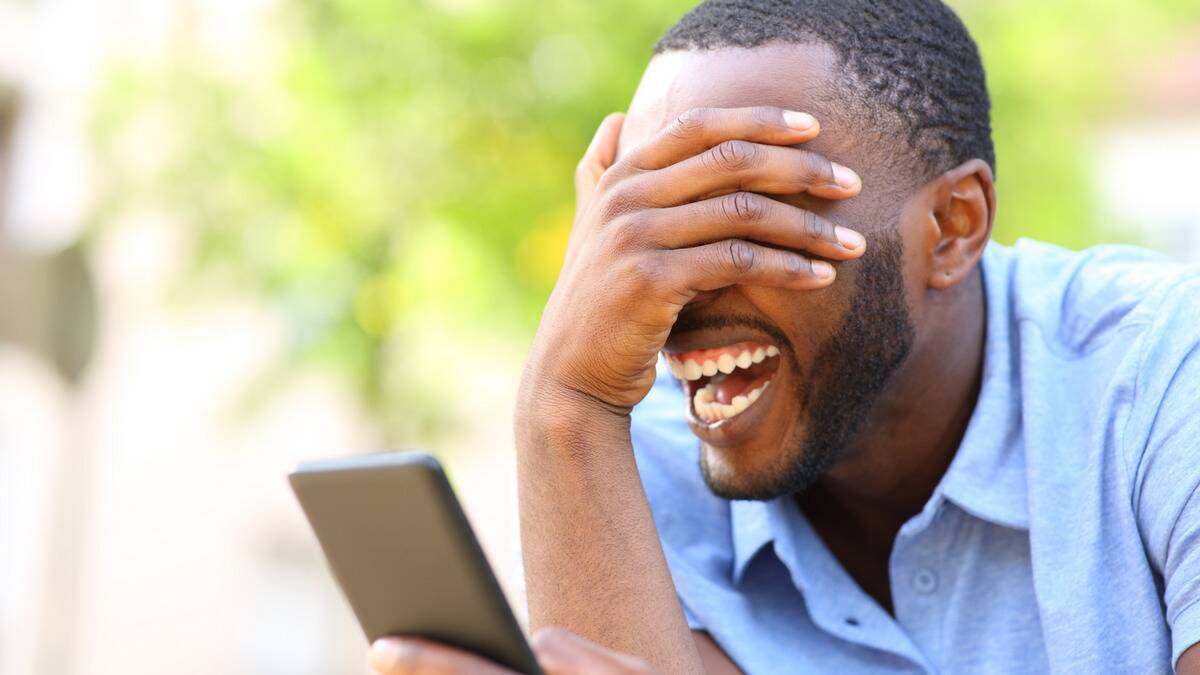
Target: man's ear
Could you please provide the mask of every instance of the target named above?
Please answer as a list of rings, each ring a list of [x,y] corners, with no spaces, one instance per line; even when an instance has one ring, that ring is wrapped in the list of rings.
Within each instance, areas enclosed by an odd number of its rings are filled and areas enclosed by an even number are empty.
[[[929,268],[928,287],[939,290],[949,289],[964,280],[975,267],[989,240],[994,221],[996,202],[993,173],[990,166],[982,160],[972,159],[942,174],[926,187],[932,192],[932,207],[928,223],[930,228],[927,233]]]

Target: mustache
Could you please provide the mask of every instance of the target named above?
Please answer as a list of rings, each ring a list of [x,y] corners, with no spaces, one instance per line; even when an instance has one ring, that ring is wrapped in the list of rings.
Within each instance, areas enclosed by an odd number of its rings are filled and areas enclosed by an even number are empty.
[[[771,337],[774,343],[782,350],[786,350],[794,354],[790,339],[780,328],[756,316],[736,314],[728,314],[706,315],[696,311],[689,312],[685,307],[678,317],[671,331],[671,335],[679,335],[698,330],[709,329],[749,328],[763,333]]]

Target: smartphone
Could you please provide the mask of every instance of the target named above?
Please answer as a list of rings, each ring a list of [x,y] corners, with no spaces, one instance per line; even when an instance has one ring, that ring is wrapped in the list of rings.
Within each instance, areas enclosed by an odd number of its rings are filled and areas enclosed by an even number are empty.
[[[419,636],[467,650],[520,673],[541,675],[540,669],[437,459],[422,452],[396,452],[298,464],[289,475],[289,482],[323,550],[331,570],[369,642],[390,635]]]

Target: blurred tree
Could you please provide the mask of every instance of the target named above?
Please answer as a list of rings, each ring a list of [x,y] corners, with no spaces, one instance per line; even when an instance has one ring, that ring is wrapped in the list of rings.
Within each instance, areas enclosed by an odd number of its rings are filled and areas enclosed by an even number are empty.
[[[571,223],[573,166],[602,115],[625,107],[658,35],[694,3],[690,0],[659,2],[540,2],[533,0],[290,0],[278,9],[271,62],[263,73],[228,72],[192,46],[185,30],[172,59],[160,68],[127,63],[114,73],[98,108],[97,130],[109,180],[96,222],[111,222],[121,213],[150,205],[174,213],[197,247],[190,276],[238,293],[257,293],[283,309],[292,324],[293,350],[279,373],[298,363],[330,363],[353,380],[393,439],[434,431],[445,422],[439,402],[471,378],[432,354],[439,336],[455,336],[456,344],[518,343],[528,337],[557,272]],[[981,45],[993,93],[1002,203],[997,238],[1007,242],[1022,234],[1079,247],[1115,235],[1095,221],[1086,173],[1089,137],[1097,122],[1122,112],[1124,83],[1137,76],[1135,58],[1164,46],[1184,24],[1200,20],[1195,0],[1060,2],[965,0],[954,2]],[[170,130],[160,159],[148,173],[142,160],[145,128]]]

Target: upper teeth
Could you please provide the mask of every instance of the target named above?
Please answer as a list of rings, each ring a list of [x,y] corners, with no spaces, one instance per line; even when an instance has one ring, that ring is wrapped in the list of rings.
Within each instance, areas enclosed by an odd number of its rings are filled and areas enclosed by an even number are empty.
[[[723,353],[714,359],[710,358],[700,361],[690,358],[682,362],[674,357],[668,357],[668,364],[672,373],[676,378],[692,381],[705,377],[715,376],[719,372],[728,374],[739,368],[745,369],[754,364],[761,363],[765,358],[777,356],[780,352],[776,346],[759,347],[745,348],[735,355],[732,351]]]

